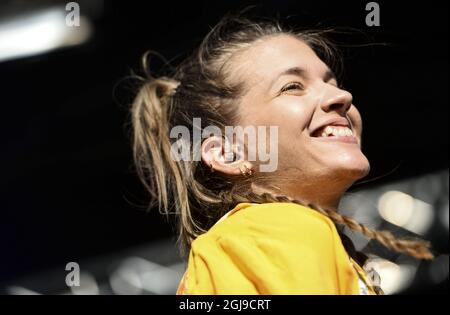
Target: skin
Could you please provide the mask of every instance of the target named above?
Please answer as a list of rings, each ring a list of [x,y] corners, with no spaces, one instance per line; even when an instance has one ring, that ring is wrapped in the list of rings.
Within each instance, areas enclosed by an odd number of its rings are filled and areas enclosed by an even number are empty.
[[[278,126],[278,169],[273,173],[262,173],[255,176],[271,176],[271,188],[253,183],[253,189],[259,193],[267,191],[273,193],[282,194],[321,206],[336,210],[343,193],[357,180],[367,175],[370,169],[369,162],[361,150],[362,121],[359,112],[352,103],[352,96],[349,92],[337,87],[337,83],[328,67],[314,52],[310,47],[300,40],[288,35],[278,35],[260,40],[231,60],[229,65],[235,78],[244,81],[246,88],[245,93],[239,101],[239,125]],[[244,157],[237,161],[226,162],[223,156],[223,149],[220,139],[212,137],[204,141],[202,148],[203,161],[218,171],[229,175],[242,176],[238,168],[244,163],[255,171],[258,162],[246,161]],[[358,143],[335,142],[312,136],[312,131],[330,119],[339,118],[346,118]],[[301,72],[282,73],[291,68],[301,68]]]

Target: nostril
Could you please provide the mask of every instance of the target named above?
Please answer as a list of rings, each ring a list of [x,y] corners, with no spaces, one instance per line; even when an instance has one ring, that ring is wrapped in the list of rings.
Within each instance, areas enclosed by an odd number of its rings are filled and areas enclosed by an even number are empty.
[[[329,110],[338,110],[342,108],[343,106],[344,108],[344,104],[340,103],[333,103],[335,104],[331,104],[329,107]]]

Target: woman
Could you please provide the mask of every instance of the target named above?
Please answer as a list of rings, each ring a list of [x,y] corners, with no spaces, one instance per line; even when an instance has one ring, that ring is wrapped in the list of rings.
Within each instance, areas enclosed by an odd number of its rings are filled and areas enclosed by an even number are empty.
[[[339,213],[338,206],[341,197],[350,186],[369,172],[369,163],[361,150],[362,124],[360,114],[352,102],[352,95],[340,87],[334,71],[338,64],[334,47],[317,32],[296,32],[284,29],[276,23],[263,22],[257,23],[238,17],[226,17],[207,35],[196,52],[179,65],[172,77],[147,78],[135,99],[132,109],[135,161],[140,177],[151,195],[165,214],[173,214],[177,221],[180,246],[184,253],[189,253],[188,266],[178,289],[178,294],[375,294],[381,292],[369,279],[362,267],[367,257],[355,251],[350,240],[338,231],[335,224],[343,225],[381,243],[390,249],[422,259],[432,259],[427,243],[419,240],[398,240],[386,231],[374,231]],[[271,134],[260,134],[256,137],[224,137],[226,126],[255,127],[274,127]],[[201,142],[174,136],[180,126],[202,134]],[[271,170],[267,169],[267,157],[262,158],[268,150],[276,153]]]

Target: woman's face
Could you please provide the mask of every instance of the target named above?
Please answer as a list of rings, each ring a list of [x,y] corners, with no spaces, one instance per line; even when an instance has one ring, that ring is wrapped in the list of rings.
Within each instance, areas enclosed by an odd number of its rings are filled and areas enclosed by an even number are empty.
[[[244,81],[247,89],[239,104],[240,124],[244,127],[249,125],[264,126],[278,126],[278,167],[275,174],[295,179],[298,184],[302,180],[317,183],[343,182],[351,185],[354,181],[367,175],[370,167],[367,159],[361,151],[361,142],[362,122],[359,112],[352,103],[352,94],[338,87],[336,80],[328,67],[307,44],[286,34],[265,39],[255,44],[232,61],[232,68],[238,78]]]

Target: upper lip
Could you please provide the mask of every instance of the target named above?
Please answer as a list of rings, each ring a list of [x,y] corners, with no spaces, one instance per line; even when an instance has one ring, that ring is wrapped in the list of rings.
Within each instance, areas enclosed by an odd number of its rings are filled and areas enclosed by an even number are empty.
[[[314,135],[317,131],[326,126],[343,126],[352,129],[352,127],[348,120],[346,118],[342,117],[334,117],[336,118],[331,118],[325,121],[321,124],[315,127],[314,128],[311,133],[311,135]]]

